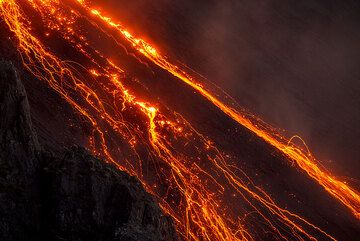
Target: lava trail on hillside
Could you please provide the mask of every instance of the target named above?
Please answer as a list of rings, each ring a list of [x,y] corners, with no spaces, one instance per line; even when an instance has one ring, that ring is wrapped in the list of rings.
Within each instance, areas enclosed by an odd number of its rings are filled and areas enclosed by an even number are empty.
[[[250,167],[242,168],[239,159],[246,158],[226,147],[217,133],[223,130],[206,130],[213,123],[219,122],[237,131],[234,135],[244,135],[254,142],[268,153],[269,159],[286,160],[297,175],[302,176],[326,202],[330,202],[329,207],[337,207],[350,223],[357,225],[360,217],[360,197],[358,191],[325,170],[313,156],[299,137],[287,138],[258,118],[241,109],[229,96],[180,63],[169,59],[144,40],[134,36],[123,26],[83,0],[0,0],[0,16],[11,33],[10,37],[15,43],[23,65],[37,80],[45,83],[73,108],[82,119],[81,125],[86,126],[87,132],[85,145],[96,155],[137,177],[148,191],[156,197],[162,209],[173,218],[179,234],[184,240],[338,240],[333,230],[326,227],[326,222],[321,222],[297,208],[293,210],[276,200],[264,183],[256,179],[258,170],[249,171]],[[208,116],[209,120],[202,126],[194,115]],[[193,97],[179,98],[177,91]],[[238,146],[233,148],[243,148],[244,154],[249,147]],[[295,139],[300,140],[301,146],[294,145]],[[80,125],[74,118],[73,126]],[[306,205],[299,201],[299,206]]]

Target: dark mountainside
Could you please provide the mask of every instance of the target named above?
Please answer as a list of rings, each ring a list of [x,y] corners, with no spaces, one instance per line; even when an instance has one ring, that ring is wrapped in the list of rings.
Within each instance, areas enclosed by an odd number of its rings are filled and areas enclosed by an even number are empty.
[[[43,149],[39,143],[31,119],[29,105],[25,90],[13,65],[9,62],[1,61],[0,66],[0,232],[0,240],[7,241],[24,240],[80,240],[159,241],[172,241],[177,240],[176,233],[171,219],[165,216],[153,199],[143,188],[137,180],[113,166],[91,156],[82,147],[73,147],[67,150],[61,155],[55,155]]]
[[[19,122],[32,123],[38,135],[38,145],[35,137],[25,133],[32,133],[30,124],[22,131],[13,131],[17,136],[10,149],[9,142],[0,143],[4,146],[2,160],[9,160],[8,156],[14,148],[18,148],[10,165],[16,165],[16,172],[9,168],[9,179],[4,182],[7,188],[1,187],[4,192],[1,196],[1,211],[11,215],[1,215],[1,228],[16,227],[22,228],[16,234],[25,235],[35,230],[34,235],[41,233],[46,240],[62,240],[65,231],[68,235],[83,235],[84,239],[75,239],[71,236],[64,240],[102,240],[97,235],[103,232],[104,240],[108,240],[106,235],[117,235],[120,240],[122,234],[139,237],[143,235],[154,240],[165,230],[162,236],[166,240],[173,240],[173,230],[149,196],[142,191],[138,193],[141,208],[132,210],[128,225],[117,225],[125,222],[126,213],[122,207],[130,204],[111,189],[119,185],[117,189],[122,190],[134,182],[125,175],[91,157],[80,148],[72,148],[64,154],[64,150],[74,145],[86,146],[89,131],[86,121],[79,115],[44,83],[36,79],[23,68],[7,28],[0,24],[0,57],[11,60],[16,68],[26,90],[31,108],[31,119],[28,111],[21,115]],[[350,241],[357,241],[360,234],[359,223],[346,208],[332,197],[318,184],[292,165],[283,155],[229,118],[201,97],[194,94],[194,91],[164,71],[143,60],[152,68],[152,72],[137,63],[131,55],[119,51],[118,55],[129,75],[137,77],[151,90],[154,97],[159,99],[172,109],[180,113],[193,124],[196,129],[210,137],[222,149],[232,155],[237,163],[251,178],[256,184],[264,188],[280,206],[295,212],[328,232],[339,240]],[[130,190],[122,196],[130,196],[138,189],[137,184],[132,184]],[[68,226],[63,222],[68,220],[71,213],[76,213],[74,223]],[[242,203],[233,203],[229,202],[237,212],[242,209]],[[272,240],[270,235],[257,237],[257,240]],[[249,227],[250,232],[260,227],[261,223],[253,226]],[[138,206],[136,199],[131,201],[133,208]],[[12,128],[4,129],[1,123],[1,130],[8,133]],[[100,207],[93,214],[89,209]],[[146,210],[143,215],[138,215],[142,208]],[[64,51],[64,58],[72,54]],[[142,228],[146,223],[151,223],[147,228]],[[73,184],[66,184],[70,178]],[[74,194],[68,199],[69,192]],[[22,159],[30,161],[23,163]],[[48,150],[55,154],[48,154]],[[149,208],[145,208],[147,202]]]
[[[237,0],[199,0],[195,1],[173,0],[161,0],[157,1],[145,0],[95,0],[100,8],[109,13],[138,35],[147,38],[165,53],[173,56],[214,82],[236,99],[242,106],[276,127],[283,128],[290,135],[298,134],[305,139],[310,148],[323,163],[338,175],[358,179],[360,175],[360,110],[360,64],[360,0],[253,0],[249,1]]]

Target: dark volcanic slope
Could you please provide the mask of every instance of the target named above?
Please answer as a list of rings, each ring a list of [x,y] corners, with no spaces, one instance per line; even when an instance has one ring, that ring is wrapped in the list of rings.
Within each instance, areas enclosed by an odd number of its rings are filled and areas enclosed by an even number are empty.
[[[291,166],[290,162],[279,153],[247,130],[230,119],[184,84],[164,71],[143,60],[150,68],[140,65],[132,55],[122,51],[114,53],[120,60],[129,75],[134,76],[152,91],[152,99],[157,99],[173,110],[179,112],[191,122],[196,129],[210,137],[221,149],[232,155],[233,160],[247,173],[256,184],[264,188],[280,206],[295,212],[328,232],[339,240],[356,241],[360,235],[359,221],[354,218],[348,210],[335,200],[321,187],[304,173]],[[60,152],[63,148],[76,144],[83,145],[89,134],[84,120],[78,117],[74,110],[48,88],[46,84],[39,81],[28,74],[24,70],[19,70],[29,97],[34,125],[38,133],[40,143],[53,151]],[[84,175],[81,168],[87,168],[91,175],[102,175],[102,170],[98,174],[90,169],[101,164],[93,164],[95,160],[82,166],[81,161],[83,155],[81,151],[72,151],[64,157],[68,159],[62,161],[57,158],[49,167],[49,171],[45,172],[44,177],[52,183],[43,187],[48,192],[56,189],[58,183],[62,183],[62,176],[69,177],[79,171],[76,175]],[[0,53],[7,58],[17,63],[17,67],[21,69],[21,64],[14,53],[15,46],[5,37],[11,35],[5,29],[1,29],[1,46]],[[43,208],[56,212],[61,209],[68,210],[55,200],[55,205]],[[67,160],[74,169],[65,168],[64,173],[59,177],[54,177],[60,167],[67,166]],[[235,209],[241,209],[241,203],[229,203]],[[79,191],[86,196],[91,189],[84,188]],[[75,181],[89,185],[88,181],[81,178]],[[258,237],[259,240],[270,240],[266,237]],[[79,230],[71,227],[69,233]],[[66,196],[67,192],[62,192],[58,194]],[[67,58],[71,53],[63,53]],[[59,221],[55,219],[50,225]],[[80,163],[74,165],[74,160]],[[109,183],[105,177],[104,182]],[[102,189],[98,192],[106,191]]]
[[[138,181],[115,167],[93,157],[80,147],[74,147],[68,150],[62,155],[54,155],[43,150],[39,144],[32,125],[29,106],[25,90],[12,64],[1,60],[0,65],[0,232],[0,240],[4,241],[27,240],[87,240],[152,241],[171,241],[178,240],[172,222],[168,217],[164,216],[151,196],[146,193]]]
[[[237,99],[242,106],[257,114],[278,127],[283,128],[291,134],[300,134],[318,157],[338,174],[355,178],[360,178],[360,110],[360,64],[360,2],[356,0],[253,0],[249,1],[233,0],[161,0],[157,1],[141,0],[95,0],[101,8],[113,15],[115,19],[120,19],[123,24],[141,36],[149,38],[166,53],[170,53],[220,86]]]

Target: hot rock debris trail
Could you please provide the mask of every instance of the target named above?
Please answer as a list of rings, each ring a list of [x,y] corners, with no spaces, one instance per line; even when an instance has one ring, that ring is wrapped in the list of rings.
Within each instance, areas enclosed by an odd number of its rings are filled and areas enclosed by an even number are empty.
[[[318,162],[308,150],[295,145],[288,139],[284,137],[273,128],[258,118],[250,115],[223,102],[208,90],[193,77],[178,66],[174,64],[164,56],[159,53],[155,48],[141,38],[134,37],[127,29],[120,24],[115,22],[110,18],[101,14],[101,12],[86,5],[84,1],[78,0],[81,5],[94,15],[105,22],[110,26],[118,30],[118,33],[129,42],[141,53],[157,65],[170,73],[190,86],[216,106],[227,115],[237,122],[251,131],[271,145],[279,150],[291,160],[296,162],[297,166],[308,174],[312,178],[318,182],[322,186],[335,198],[339,200],[345,206],[350,209],[356,218],[360,218],[360,195],[358,191],[349,186],[344,182],[331,175],[330,173],[319,166]]]
[[[112,35],[90,21],[102,20],[115,28],[142,53],[161,67],[166,69],[196,89],[226,113],[234,118],[239,115],[234,109],[230,109],[214,97],[188,75],[159,55],[156,50],[142,40],[134,38],[130,33],[108,18],[101,15],[99,11],[90,9],[83,1],[76,1],[81,10],[66,3],[74,1],[46,0],[0,0],[0,14],[17,41],[17,47],[25,68],[40,80],[44,81],[86,119],[93,129],[89,139],[89,145],[95,154],[102,156],[122,169],[139,178],[148,191],[157,196],[161,206],[175,221],[179,234],[186,240],[253,240],[262,235],[269,233],[276,239],[299,240],[335,239],[324,231],[300,216],[278,206],[265,191],[254,185],[246,175],[241,175],[234,169],[231,161],[227,155],[218,150],[210,140],[199,133],[182,117],[166,107],[138,97],[125,86],[126,72],[106,56],[87,37],[88,30],[84,30],[84,21],[94,27],[93,31],[105,32],[110,40]],[[68,60],[63,60],[60,53],[50,50],[45,44],[52,35],[56,36],[53,40],[64,42],[80,55],[82,60],[81,65]],[[225,197],[231,193],[236,193],[236,200],[243,205],[241,216],[235,215]],[[293,146],[286,145],[282,151],[293,158],[299,156],[303,159],[303,152]],[[152,165],[153,171],[144,172],[143,165]],[[114,149],[114,143],[120,141],[125,145]],[[43,24],[42,29],[38,31],[34,22]],[[255,225],[260,225],[258,231],[248,227]],[[83,9],[89,11],[89,15],[83,16]],[[264,132],[262,138],[272,137]],[[124,151],[129,155],[118,155]]]

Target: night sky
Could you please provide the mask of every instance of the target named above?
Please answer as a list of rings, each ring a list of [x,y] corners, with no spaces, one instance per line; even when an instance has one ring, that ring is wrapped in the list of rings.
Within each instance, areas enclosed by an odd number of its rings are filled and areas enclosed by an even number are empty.
[[[291,136],[297,134],[304,138],[309,147],[318,158],[337,175],[356,178],[360,178],[360,67],[360,3],[356,1],[284,0],[224,1],[205,0],[195,1],[152,0],[114,1],[101,1],[101,8],[120,20],[135,33],[146,38],[165,53],[179,60],[217,84],[237,100],[241,105],[251,112],[256,114],[272,125],[286,130],[287,135]]]

